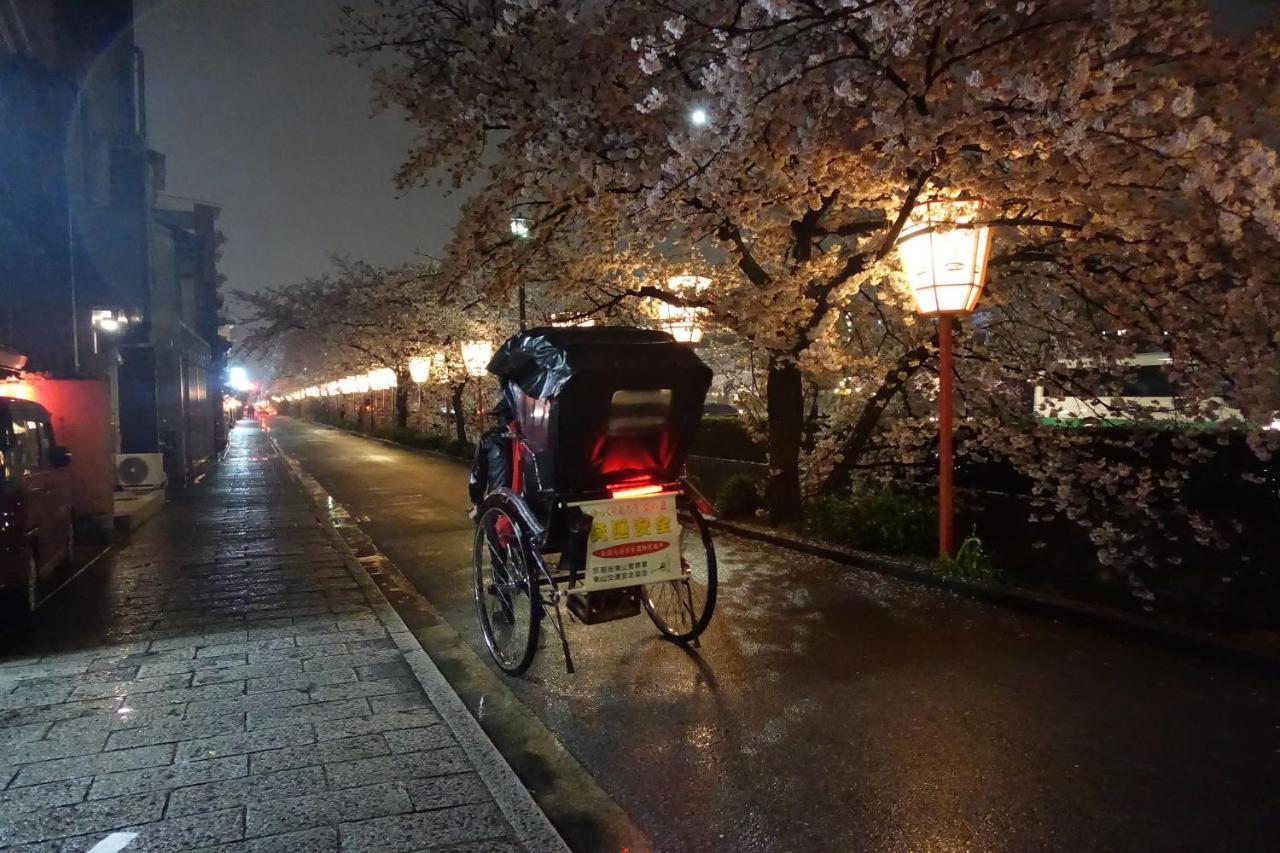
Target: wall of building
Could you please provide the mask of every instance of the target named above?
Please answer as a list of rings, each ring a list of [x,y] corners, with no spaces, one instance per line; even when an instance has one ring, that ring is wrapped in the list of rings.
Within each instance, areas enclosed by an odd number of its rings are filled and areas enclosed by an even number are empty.
[[[218,336],[217,205],[162,200],[165,158],[147,148],[143,58],[132,41],[133,0],[0,0],[0,153],[0,342],[28,355],[27,371],[63,378],[95,378],[107,381],[109,400],[118,403],[97,426],[111,444],[127,452],[166,452],[170,483],[182,484],[215,449],[225,344]],[[125,313],[131,320],[118,334],[96,331],[90,313],[99,308]]]
[[[22,2],[0,4],[0,114],[6,115],[0,132],[0,270],[7,297],[0,308],[0,339],[30,356],[29,369],[61,376],[101,374],[111,359],[104,340],[95,348],[89,321],[89,309],[102,305],[135,306],[145,293],[147,279],[146,222],[148,217],[145,137],[141,111],[139,58],[131,37],[132,3],[127,0],[96,0],[92,3]]]

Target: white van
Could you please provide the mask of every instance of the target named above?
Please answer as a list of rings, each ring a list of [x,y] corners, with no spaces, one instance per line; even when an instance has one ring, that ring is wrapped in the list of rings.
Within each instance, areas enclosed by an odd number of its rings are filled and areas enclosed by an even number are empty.
[[[1115,361],[1105,368],[1090,360],[1066,362],[1054,369],[1059,377],[1058,387],[1039,384],[1034,387],[1033,412],[1041,424],[1058,426],[1130,425],[1150,421],[1177,422],[1187,426],[1212,426],[1224,421],[1243,420],[1241,411],[1224,405],[1221,397],[1209,397],[1189,408],[1168,374],[1167,367],[1173,361],[1167,353],[1154,351]]]

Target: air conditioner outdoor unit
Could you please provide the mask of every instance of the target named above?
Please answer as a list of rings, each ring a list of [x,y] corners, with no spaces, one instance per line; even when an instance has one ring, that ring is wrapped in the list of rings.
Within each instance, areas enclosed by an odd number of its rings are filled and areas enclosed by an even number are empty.
[[[137,453],[133,454],[117,454],[115,458],[116,464],[116,477],[118,485],[127,490],[151,490],[165,487],[167,480],[164,470],[163,453]]]

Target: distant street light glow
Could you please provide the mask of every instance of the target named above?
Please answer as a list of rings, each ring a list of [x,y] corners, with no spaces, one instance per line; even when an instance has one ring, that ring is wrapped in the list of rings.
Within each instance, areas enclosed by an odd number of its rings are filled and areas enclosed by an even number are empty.
[[[689,121],[695,126],[704,126],[708,124],[709,120],[709,116],[706,110],[700,107],[692,109],[689,115]]]
[[[243,392],[252,390],[253,385],[244,367],[238,366],[233,366],[229,369],[228,378],[228,385],[234,390]]]
[[[510,231],[516,238],[525,239],[531,237],[532,221],[526,218],[520,217],[513,217],[510,222]]]

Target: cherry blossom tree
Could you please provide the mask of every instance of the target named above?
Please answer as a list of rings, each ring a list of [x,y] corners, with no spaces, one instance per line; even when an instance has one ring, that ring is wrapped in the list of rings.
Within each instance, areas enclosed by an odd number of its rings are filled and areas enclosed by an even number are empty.
[[[247,352],[273,360],[277,377],[300,388],[375,368],[388,368],[396,372],[395,424],[403,428],[408,422],[410,392],[415,388],[409,369],[411,359],[438,355],[432,366],[432,383],[448,386],[460,442],[465,440],[465,417],[461,399],[470,378],[461,359],[460,344],[472,338],[490,336],[498,325],[494,313],[481,306],[464,306],[442,297],[438,285],[438,265],[433,262],[386,268],[338,257],[330,274],[268,291],[236,291],[234,295],[247,307],[246,323],[250,331],[240,346]]]
[[[633,299],[659,299],[700,306],[764,360],[773,517],[793,521],[803,503],[802,468],[815,490],[846,485],[871,453],[919,450],[937,370],[932,326],[914,317],[894,252],[911,210],[924,199],[961,195],[983,199],[996,238],[982,315],[958,341],[957,380],[973,449],[1006,458],[1036,479],[1045,501],[1078,518],[1087,501],[1144,512],[1144,497],[1180,485],[1153,470],[1096,463],[1076,470],[1072,436],[1034,431],[1025,390],[1069,361],[1104,364],[1145,349],[1166,349],[1189,400],[1222,399],[1245,427],[1269,423],[1280,404],[1280,225],[1276,152],[1265,143],[1276,108],[1277,45],[1271,36],[1222,37],[1195,0],[933,0],[621,0],[617,2],[382,0],[370,11],[348,11],[340,51],[378,65],[378,98],[405,110],[421,136],[397,176],[404,187],[427,183],[443,171],[453,186],[479,187],[466,206],[442,273],[446,293],[505,301],[521,281],[569,303],[606,313]],[[856,388],[820,428],[807,419],[806,384]],[[695,298],[671,293],[662,284],[677,272],[709,275],[714,284]],[[530,239],[519,239],[505,227],[516,212],[532,221]],[[1254,449],[1267,453],[1266,436],[1252,429]]]

